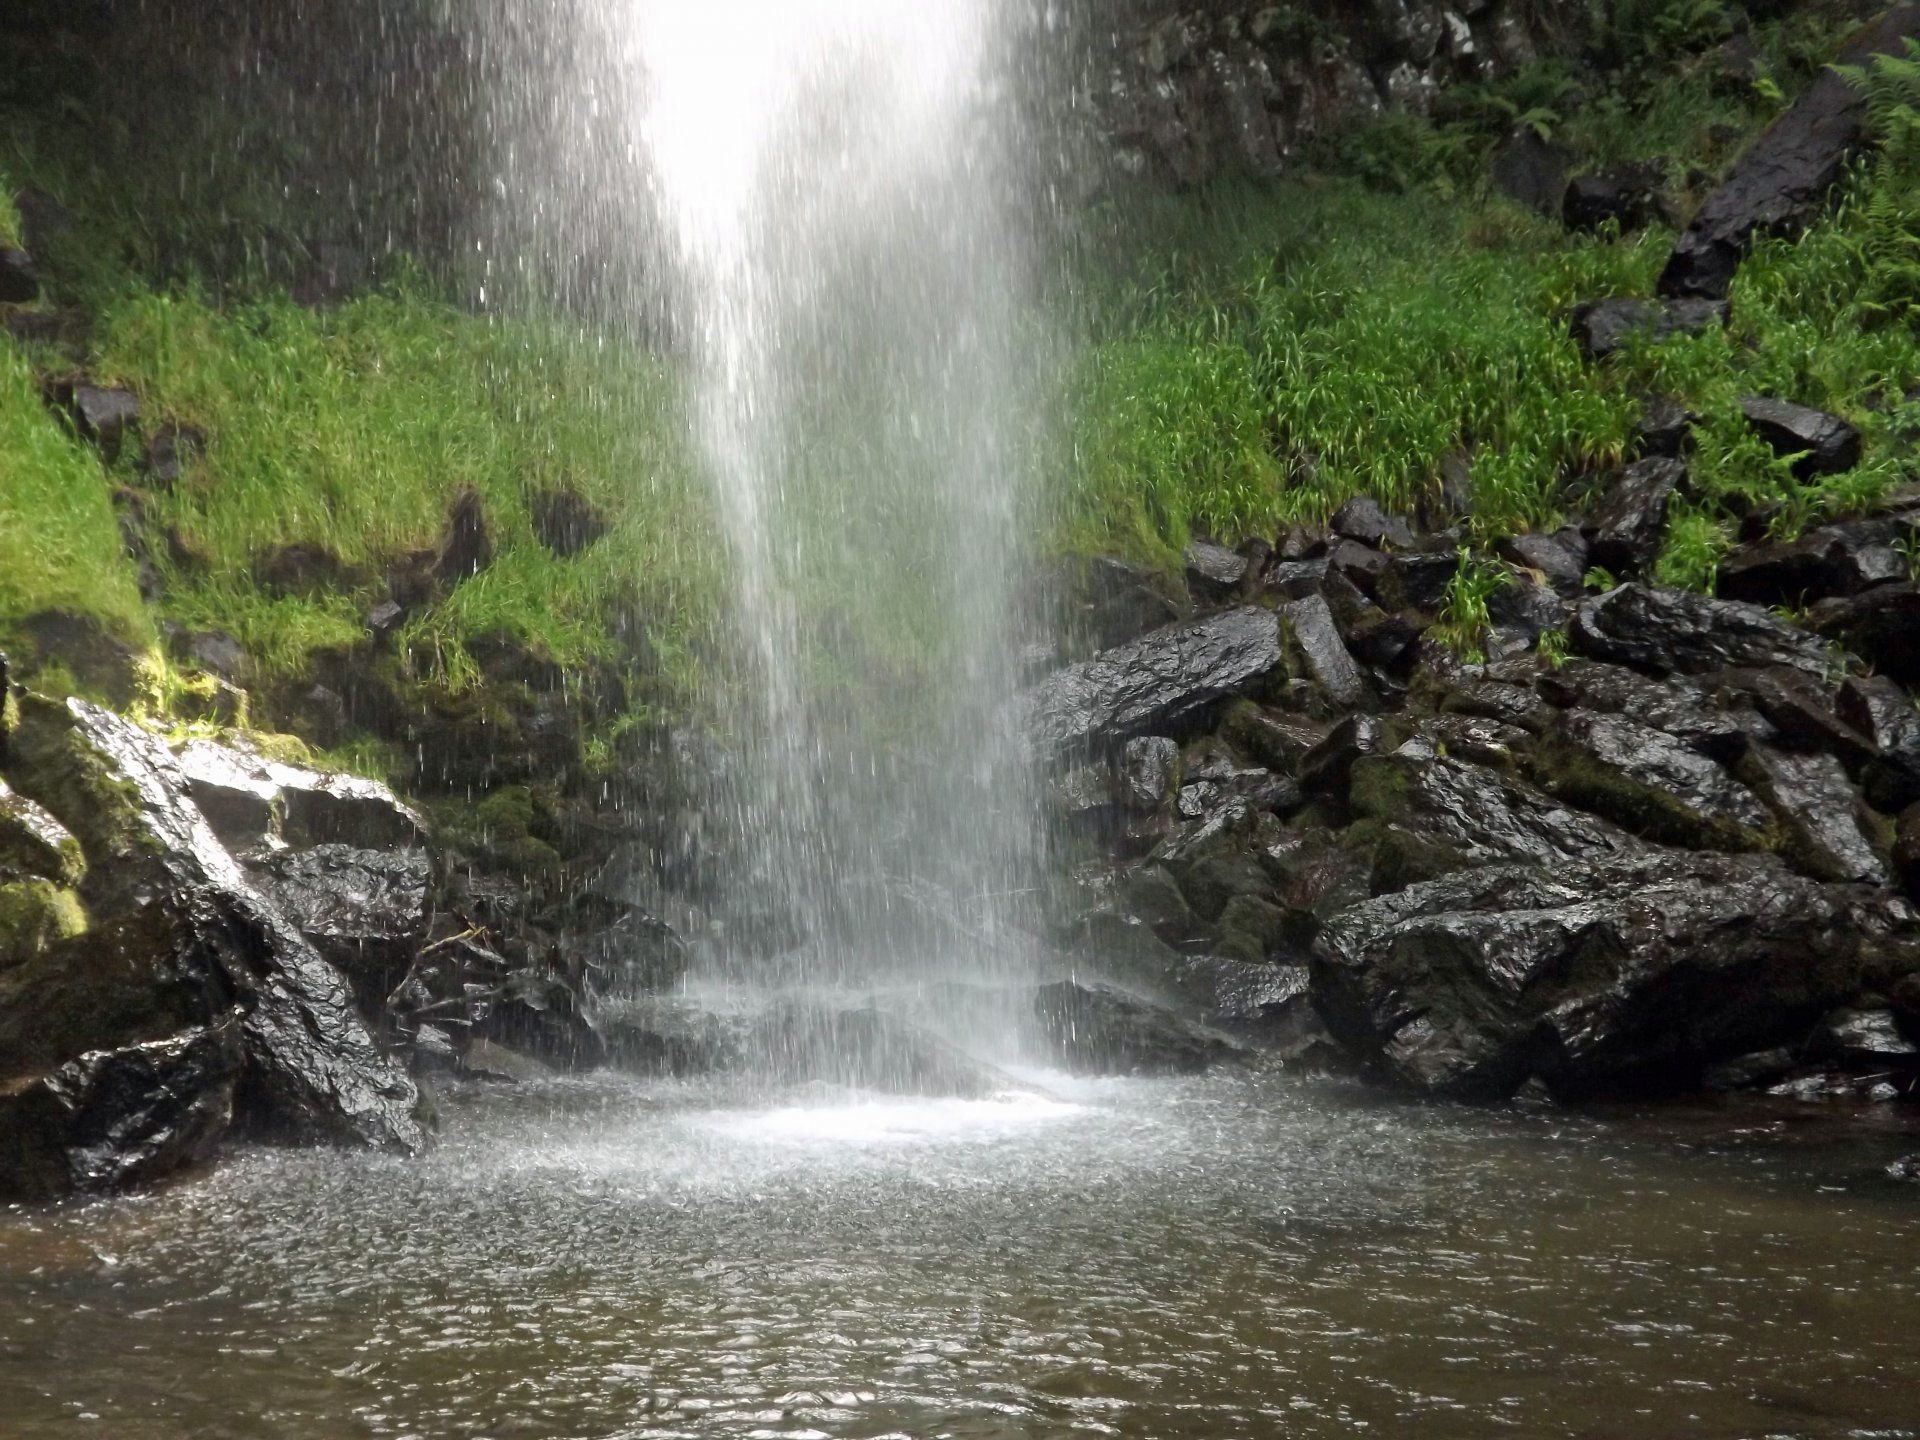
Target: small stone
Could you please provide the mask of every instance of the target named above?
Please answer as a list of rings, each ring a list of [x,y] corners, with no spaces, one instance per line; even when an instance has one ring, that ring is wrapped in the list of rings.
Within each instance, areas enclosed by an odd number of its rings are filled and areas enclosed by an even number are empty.
[[[1743,412],[1751,427],[1781,456],[1798,456],[1793,472],[1800,479],[1843,473],[1857,467],[1863,455],[1863,438],[1858,428],[1838,416],[1793,403],[1752,396],[1741,403]]]
[[[118,459],[127,433],[137,422],[140,409],[139,399],[132,391],[94,385],[84,380],[68,378],[50,382],[47,388],[48,403],[68,420],[82,439],[94,445],[109,465]]]
[[[1248,574],[1249,564],[1247,557],[1227,548],[1206,542],[1194,541],[1185,548],[1185,564],[1187,579],[1195,594],[1218,600],[1229,598],[1242,587]]]
[[[1571,332],[1588,358],[1599,360],[1618,352],[1637,339],[1657,343],[1678,336],[1698,336],[1727,323],[1731,308],[1722,300],[1683,299],[1664,302],[1618,297],[1588,302],[1576,308],[1572,315]]]
[[[1400,548],[1410,547],[1414,541],[1411,528],[1405,519],[1388,515],[1376,501],[1369,497],[1361,496],[1349,500],[1336,511],[1328,525],[1333,534],[1377,549],[1388,545]]]

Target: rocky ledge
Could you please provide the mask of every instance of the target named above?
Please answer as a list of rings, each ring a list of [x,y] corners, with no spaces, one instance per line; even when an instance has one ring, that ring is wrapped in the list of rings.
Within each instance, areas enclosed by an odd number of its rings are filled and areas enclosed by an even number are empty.
[[[1594,594],[1581,581],[1599,545],[1628,567],[1650,562],[1664,515],[1663,487],[1634,466],[1582,524],[1472,553],[1459,529],[1419,538],[1410,524],[1356,501],[1324,533],[1300,530],[1232,552],[1196,544],[1183,593],[1106,561],[1082,594],[1079,631],[1098,652],[1055,671],[1024,697],[1022,719],[1052,777],[1051,800],[1093,899],[1067,918],[1060,939],[1098,963],[1162,977],[1200,996],[1222,1022],[1420,1094],[1495,1100],[1532,1086],[1565,1098],[1755,1087],[1801,1097],[1909,1098],[1920,1084],[1920,737],[1910,623],[1920,592],[1894,550],[1920,529],[1920,503],[1910,501],[1782,543],[1754,541],[1727,564],[1728,588],[1805,607],[1800,625],[1756,604],[1628,583]],[[1122,640],[1145,591],[1185,617]],[[1481,632],[1457,633],[1463,574],[1487,595]]]

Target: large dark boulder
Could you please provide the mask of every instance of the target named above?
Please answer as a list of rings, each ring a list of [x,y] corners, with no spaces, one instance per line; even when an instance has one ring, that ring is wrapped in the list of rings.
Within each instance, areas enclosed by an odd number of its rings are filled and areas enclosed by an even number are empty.
[[[1316,946],[1312,968],[1315,1000],[1333,1035],[1389,1082],[1426,1094],[1501,1099],[1535,1076],[1566,1095],[1686,1088],[1714,1062],[1800,1040],[1819,1018],[1857,993],[1867,970],[1920,968],[1920,947],[1909,911],[1866,890],[1822,885],[1793,874],[1770,856],[1727,857],[1654,851],[1545,868],[1506,866],[1460,872],[1354,907],[1327,924]]]
[[[189,1030],[166,1039],[83,1053],[55,1070],[24,1082],[0,1086],[0,1200],[39,1203],[72,1196],[108,1193],[157,1180],[206,1157],[230,1124],[242,1055],[237,1023],[230,1019],[204,1029]]]
[[[1767,543],[1741,548],[1721,564],[1716,588],[1721,597],[1763,605],[1802,605],[1815,600],[1856,595],[1875,587],[1908,579],[1908,566],[1898,546],[1912,540],[1918,518],[1912,512],[1812,529],[1795,541]]]
[[[1567,184],[1560,215],[1568,230],[1592,234],[1611,229],[1622,236],[1668,218],[1668,208],[1661,193],[1662,176],[1658,165],[1645,165],[1606,173],[1577,176]]]
[[[1575,650],[1591,658],[1624,664],[1656,674],[1700,674],[1715,670],[1780,665],[1823,676],[1835,663],[1823,641],[1755,605],[1713,599],[1681,591],[1629,584],[1580,605],[1568,630]]]
[[[1288,603],[1281,611],[1283,627],[1299,664],[1291,668],[1314,685],[1328,706],[1337,711],[1350,709],[1360,704],[1366,694],[1366,682],[1346,644],[1329,603],[1323,596],[1313,596]]]
[[[1643,838],[1694,847],[1740,850],[1760,849],[1769,816],[1763,804],[1721,764],[1683,741],[1626,716],[1573,710],[1565,714],[1537,764],[1544,785],[1562,800],[1604,816]]]
[[[1111,743],[1151,733],[1180,733],[1224,700],[1254,692],[1284,664],[1279,623],[1271,610],[1247,607],[1153,632],[1141,639],[1055,673],[1024,695],[1020,706],[1028,734],[1039,750],[1057,755],[1091,743]]]
[[[423,849],[372,850],[328,843],[305,850],[269,852],[252,857],[249,868],[256,884],[324,957],[351,980],[362,1014],[375,1016],[386,997],[406,975],[427,936],[430,920],[431,863]]]
[[[0,977],[0,1054],[9,1058],[10,1084],[28,1084],[91,1051],[115,1051],[218,1025],[237,1010],[242,1062],[234,1104],[247,1129],[265,1137],[411,1150],[420,1144],[412,1085],[381,1051],[354,1010],[347,984],[275,905],[254,888],[188,797],[188,781],[162,742],[129,722],[85,702],[28,698],[9,744],[8,776],[79,838],[89,864],[80,892],[90,915],[89,929]]]
[[[1867,136],[1866,96],[1843,75],[1825,71],[1751,149],[1722,186],[1711,195],[1681,237],[1659,281],[1661,294],[1725,298],[1739,263],[1757,239],[1801,229],[1825,211],[1851,157]],[[1902,3],[1854,37],[1841,54],[1842,64],[1867,65],[1875,55],[1901,53],[1904,41],[1920,36],[1920,4]]]

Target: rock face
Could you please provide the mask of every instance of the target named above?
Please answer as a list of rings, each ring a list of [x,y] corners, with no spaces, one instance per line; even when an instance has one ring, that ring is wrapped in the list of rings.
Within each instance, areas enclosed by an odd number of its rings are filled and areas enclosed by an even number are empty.
[[[1023,717],[1035,745],[1046,753],[1063,753],[1088,744],[1118,742],[1144,734],[1175,732],[1195,721],[1220,702],[1255,689],[1284,664],[1279,627],[1273,612],[1248,606],[1195,622],[1158,630],[1140,640],[1054,674],[1024,698]]]
[[[273,1139],[346,1143],[406,1151],[420,1145],[412,1083],[381,1051],[353,1006],[348,985],[279,907],[252,885],[189,797],[189,780],[161,741],[85,701],[56,702],[28,696],[7,746],[9,777],[76,836],[87,865],[77,893],[85,909],[86,927],[0,974],[0,1054],[6,1057],[8,1147],[36,1156],[34,1194],[52,1182],[57,1154],[77,1185],[147,1178],[201,1153],[229,1114],[248,1132]]]
[[[1334,1034],[1393,1082],[1428,1093],[1473,1098],[1504,1097],[1535,1076],[1564,1094],[1685,1084],[1714,1061],[1800,1039],[1812,1022],[1857,991],[1877,949],[1892,945],[1904,967],[1920,966],[1910,913],[1867,892],[1832,889],[1795,876],[1770,859],[1664,855],[1574,863],[1553,868],[1497,867],[1439,879],[1356,907],[1329,922],[1315,950],[1313,972],[1319,1006]]]
[[[1757,239],[1802,228],[1824,211],[1848,161],[1866,136],[1865,96],[1842,75],[1825,72],[1748,153],[1721,188],[1710,197],[1679,240],[1660,280],[1662,295],[1724,299],[1739,263]],[[1902,3],[1857,35],[1842,54],[1842,63],[1858,66],[1881,54],[1899,54],[1906,38],[1920,37],[1920,4]]]
[[[1700,674],[1719,669],[1780,665],[1824,676],[1834,661],[1820,641],[1759,607],[1634,584],[1624,586],[1581,605],[1568,632],[1576,649],[1592,658],[1617,662],[1657,674]]]

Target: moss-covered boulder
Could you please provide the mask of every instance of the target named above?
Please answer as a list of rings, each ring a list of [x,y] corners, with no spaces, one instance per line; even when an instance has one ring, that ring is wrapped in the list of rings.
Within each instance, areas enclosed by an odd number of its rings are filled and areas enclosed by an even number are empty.
[[[4,780],[0,780],[0,877],[10,871],[50,880],[68,888],[79,883],[86,870],[85,856],[79,841],[43,807],[9,789]]]
[[[85,932],[87,918],[77,896],[46,879],[36,878],[0,884],[0,973],[37,958],[58,943]]]

